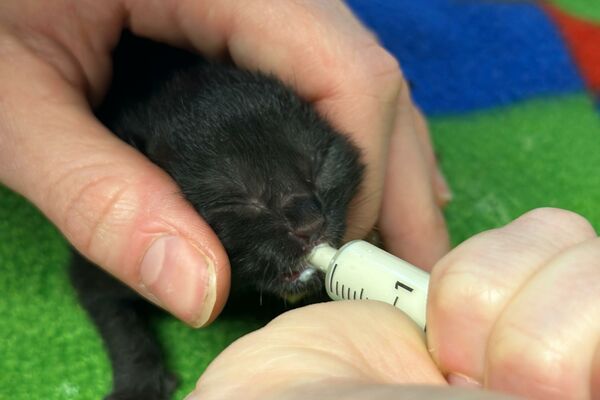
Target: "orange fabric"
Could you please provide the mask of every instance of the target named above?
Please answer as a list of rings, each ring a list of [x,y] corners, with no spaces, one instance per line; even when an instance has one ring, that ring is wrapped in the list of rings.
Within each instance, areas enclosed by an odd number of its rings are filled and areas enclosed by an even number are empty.
[[[568,14],[564,11],[549,4],[542,6],[548,14],[550,18],[554,21],[562,35],[580,71],[587,86],[596,93],[600,95],[600,25],[595,23],[586,21]]]

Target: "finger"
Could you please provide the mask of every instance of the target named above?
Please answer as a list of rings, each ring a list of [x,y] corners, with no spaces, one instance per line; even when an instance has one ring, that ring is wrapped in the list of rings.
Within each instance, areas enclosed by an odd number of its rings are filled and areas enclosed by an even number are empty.
[[[438,206],[443,207],[452,199],[452,195],[446,179],[440,169],[432,144],[427,123],[421,111],[414,105],[412,108],[413,121],[419,142],[421,151],[425,158],[430,173],[433,190]]]
[[[600,342],[600,303],[597,298],[600,291],[600,239],[595,238],[570,248],[552,259],[535,275],[527,283],[510,302],[495,325],[488,342],[484,378],[486,387],[523,396],[527,398],[552,399],[591,399],[591,390],[594,353]]]
[[[305,385],[292,387],[285,391],[285,394],[278,393],[274,396],[270,396],[264,400],[303,400],[308,399],[331,400],[395,400],[399,399],[406,400],[514,400],[518,398],[502,394],[487,391],[450,387],[407,385],[389,385],[359,382],[341,382],[329,383],[323,384]],[[192,400],[192,398],[186,398],[186,400]]]
[[[341,1],[324,1],[283,2],[263,1],[241,2],[235,0],[203,1],[180,0],[176,2],[154,2],[138,1],[128,2],[128,14],[131,28],[139,34],[179,44],[187,43],[206,54],[218,55],[227,52],[237,65],[247,68],[271,72],[295,87],[302,97],[314,103],[320,112],[338,129],[349,134],[363,152],[363,160],[367,165],[364,182],[349,218],[354,227],[352,238],[361,237],[370,231],[379,211],[386,158],[385,148],[392,129],[396,110],[396,99],[403,81],[397,61],[378,44],[371,33],[364,28]]]
[[[591,399],[596,399],[600,398],[600,343],[598,343],[592,364],[591,373]]]
[[[431,274],[428,307],[428,342],[432,355],[444,373],[452,375],[451,379],[458,383],[460,377],[467,377],[467,381],[483,383],[487,344],[494,325],[507,305],[525,283],[552,257],[570,247],[594,237],[595,233],[589,222],[576,214],[563,210],[546,208],[531,211],[504,227],[479,234],[463,243],[452,251],[437,264]]]
[[[3,98],[0,108],[0,130],[4,142],[0,149],[0,180],[32,201],[54,222],[72,244],[86,257],[152,301],[194,326],[200,326],[213,319],[219,312],[227,296],[229,281],[229,268],[225,253],[211,229],[183,199],[173,181],[157,167],[107,131],[92,115],[84,99],[50,66],[38,58],[15,38],[10,56],[0,60],[0,78],[0,88]]]
[[[437,385],[445,383],[429,357],[422,336],[412,322],[391,306],[377,302],[348,302],[323,303],[297,309],[281,315],[264,328],[241,338],[226,349],[207,369],[197,384],[195,395],[203,399],[229,399],[244,392],[244,399],[256,399],[276,394],[274,398],[284,398],[289,388],[314,384],[348,382],[372,382],[382,384],[428,384]]]
[[[449,250],[449,240],[444,218],[436,202],[425,157],[421,151],[420,144],[414,129],[412,112],[408,92],[402,91],[400,98],[395,129],[389,143],[389,155],[381,213],[378,223],[386,248],[395,254],[420,267],[429,269]]]

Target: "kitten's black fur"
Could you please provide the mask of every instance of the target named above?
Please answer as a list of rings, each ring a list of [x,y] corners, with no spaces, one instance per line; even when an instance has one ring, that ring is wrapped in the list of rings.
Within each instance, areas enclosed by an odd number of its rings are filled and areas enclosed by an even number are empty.
[[[232,294],[249,290],[271,293],[283,297],[296,294],[313,294],[322,291],[322,274],[316,272],[306,281],[299,281],[298,276],[307,266],[305,257],[316,244],[324,242],[338,245],[344,232],[348,206],[361,181],[363,170],[357,149],[318,115],[313,108],[275,78],[225,65],[209,62],[196,55],[125,34],[115,52],[113,85],[97,114],[103,123],[125,141],[133,145],[172,176],[185,196],[216,232],[227,251],[232,266]],[[110,399],[168,399],[176,383],[163,365],[158,345],[145,326],[146,304],[130,290],[75,253],[71,277],[82,303],[96,324],[106,344],[113,365],[114,385]]]

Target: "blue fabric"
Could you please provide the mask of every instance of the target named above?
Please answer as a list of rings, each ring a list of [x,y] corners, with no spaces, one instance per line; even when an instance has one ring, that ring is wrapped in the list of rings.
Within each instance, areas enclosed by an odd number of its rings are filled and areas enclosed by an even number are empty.
[[[413,84],[413,94],[416,102],[430,115],[463,112],[507,104],[519,100],[541,95],[573,92],[583,88],[583,84],[563,42],[555,28],[540,8],[534,5],[506,1],[503,5],[501,1],[469,0],[348,0],[348,4],[363,21],[375,31],[382,42],[401,62],[404,73]]]

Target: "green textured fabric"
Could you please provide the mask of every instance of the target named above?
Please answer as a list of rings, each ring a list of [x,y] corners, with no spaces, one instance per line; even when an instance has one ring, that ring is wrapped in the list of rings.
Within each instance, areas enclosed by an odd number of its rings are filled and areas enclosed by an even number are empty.
[[[552,0],[551,2],[555,4],[567,12],[580,17],[587,20],[591,20],[595,21],[600,22],[600,2],[597,0]]]
[[[56,229],[33,207],[22,198],[0,186],[0,324],[0,400],[61,399],[99,399],[111,388],[111,375],[108,360],[99,337],[76,300],[67,275],[69,256],[67,244]],[[258,320],[224,317],[205,330],[193,330],[172,318],[166,316],[155,321],[161,342],[168,348],[169,363],[180,379],[180,386],[175,398],[182,398],[192,390],[198,377],[210,361],[224,348],[239,336],[260,326]]]
[[[430,122],[437,148],[441,156],[441,163],[454,193],[454,198],[446,210],[447,219],[454,244],[459,243],[475,232],[504,224],[530,209],[540,207],[559,207],[576,211],[590,220],[596,229],[600,230],[600,129],[600,117],[591,99],[586,95],[577,95],[530,101],[509,107],[480,112],[464,117],[435,118]]]
[[[435,118],[431,123],[435,143],[455,197],[446,212],[454,244],[477,232],[504,224],[529,209],[542,206],[553,206],[571,209],[589,218],[598,230],[600,223],[600,120],[590,100],[584,94],[531,101],[510,107],[458,117]],[[57,231],[30,205],[17,195],[0,188],[0,333],[0,399],[97,399],[107,392],[111,383],[108,361],[98,336],[75,300],[66,275],[68,253],[66,244]],[[169,317],[156,322],[161,338],[169,352],[169,363],[182,379],[176,398],[183,398],[208,363],[229,343],[242,334],[259,326],[258,321],[223,318],[207,329],[195,331]]]

